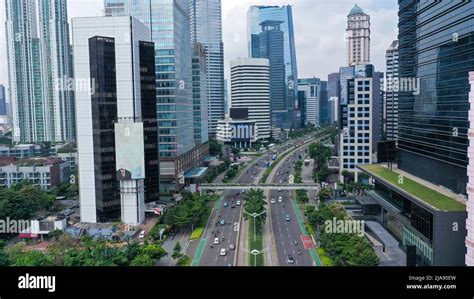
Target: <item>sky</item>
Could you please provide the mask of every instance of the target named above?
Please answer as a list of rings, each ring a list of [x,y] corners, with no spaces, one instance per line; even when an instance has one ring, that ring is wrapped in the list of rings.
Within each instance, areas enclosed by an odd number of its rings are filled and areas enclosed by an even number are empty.
[[[223,33],[226,77],[228,78],[230,61],[238,57],[246,57],[248,53],[247,46],[247,10],[252,5],[292,5],[295,31],[295,39],[299,78],[317,77],[326,81],[328,73],[337,72],[340,66],[345,66],[346,62],[345,49],[345,30],[347,26],[347,15],[356,2],[371,18],[371,63],[375,65],[377,71],[385,71],[385,52],[393,40],[397,39],[398,7],[396,0],[222,0]],[[103,0],[68,0],[68,10],[69,18],[103,15]],[[6,54],[5,21],[5,0],[0,0],[0,84],[8,85]]]

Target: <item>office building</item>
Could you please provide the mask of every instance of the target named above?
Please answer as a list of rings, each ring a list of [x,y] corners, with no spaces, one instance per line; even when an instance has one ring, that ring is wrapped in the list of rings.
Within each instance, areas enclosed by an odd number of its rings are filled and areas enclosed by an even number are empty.
[[[467,191],[468,199],[466,204],[467,212],[467,217],[466,224],[467,234],[465,242],[467,250],[465,257],[465,264],[468,266],[474,266],[474,141],[474,127],[471,125],[474,124],[474,72],[470,72],[469,75],[470,88],[469,99],[470,106],[469,115],[469,125],[470,123],[468,134],[469,141],[468,156],[469,161],[467,169],[468,181],[467,187]]]
[[[77,104],[79,170],[79,185],[81,209],[81,221],[86,223],[107,222],[120,220],[125,223],[138,224],[144,222],[145,202],[156,202],[159,198],[159,162],[155,75],[155,50],[149,29],[135,18],[127,17],[101,17],[77,18],[72,20],[74,56],[74,66],[76,77],[89,78],[88,82],[93,82],[93,93],[78,90],[76,94]]]
[[[207,104],[208,98],[208,92],[207,83],[208,85],[207,74],[206,51],[202,44],[198,43],[195,43],[192,61],[192,74],[193,96],[194,129],[194,140],[196,145],[200,145],[208,142],[209,138],[209,124]]]
[[[305,121],[304,122],[303,126],[311,125],[316,127],[320,125],[320,111],[321,105],[320,100],[321,80],[318,78],[310,78],[306,79],[298,79],[298,89],[299,93],[302,97],[302,102],[304,109],[303,117]]]
[[[347,46],[346,53],[348,66],[352,66],[366,64],[370,63],[370,16],[364,13],[362,9],[356,4],[351,10],[348,16],[347,28],[346,31],[346,40]]]
[[[237,58],[231,62],[231,108],[248,108],[248,120],[255,121],[258,133],[258,140],[271,138],[270,126],[270,63],[268,59],[242,58]]]
[[[263,26],[261,25],[267,21],[271,21],[271,23],[280,22],[279,30],[283,31],[283,48],[285,72],[286,106],[286,114],[281,113],[275,125],[285,129],[296,128],[300,127],[301,123],[301,109],[298,105],[298,87],[297,89],[298,75],[293,21],[292,6],[288,5],[286,6],[251,6],[248,12],[247,20],[249,45],[248,46],[249,56],[253,58],[266,58],[261,51],[261,46],[260,35],[265,28],[270,29],[277,29]],[[268,32],[261,37],[273,39],[278,33],[274,32]]]
[[[2,85],[0,85],[0,115],[7,115],[6,97],[6,91],[4,86]]]
[[[399,129],[398,142],[399,153],[398,166],[401,169],[437,185],[441,185],[457,194],[466,194],[468,154],[468,148],[469,72],[474,70],[474,57],[469,54],[474,52],[474,27],[472,23],[474,2],[438,2],[408,1],[399,1],[399,85],[398,102],[399,112],[398,125]]]
[[[358,168],[374,180],[374,188],[365,193],[381,207],[380,221],[383,226],[400,241],[400,248],[405,251],[411,246],[415,248],[415,260],[417,266],[463,266],[466,251],[464,243],[466,234],[465,224],[467,215],[464,201],[456,194],[405,172],[394,165],[390,168],[383,164],[375,164],[371,165],[358,165]]]
[[[372,138],[374,147],[373,150],[375,152],[377,148],[377,144],[385,139],[384,134],[384,100],[385,94],[383,89],[384,81],[384,73],[374,71],[372,75],[373,82],[372,83]]]
[[[343,127],[340,137],[340,147],[339,151],[340,155],[340,177],[342,182],[342,175],[344,171],[348,171],[354,175],[355,181],[358,181],[359,170],[356,165],[367,164],[372,164],[373,138],[372,140],[373,128],[372,126],[373,122],[372,116],[373,110],[372,104],[373,98],[373,78],[364,76],[357,76],[347,80],[348,90],[348,94],[347,103],[344,107],[346,113],[342,122],[347,125]]]
[[[105,0],[105,16],[126,16],[130,15],[136,18],[148,27],[152,33],[152,40],[155,44],[155,54],[157,89],[157,105],[159,125],[160,160],[160,191],[166,193],[180,191],[185,185],[184,174],[191,169],[202,164],[209,151],[208,144],[195,145],[194,134],[192,83],[192,65],[193,47],[191,43],[191,27],[189,7],[189,0],[149,0],[145,1],[125,0]]]
[[[328,82],[326,81],[321,81],[320,98],[320,121],[322,125],[325,125],[330,123],[329,105],[328,90]]]
[[[385,121],[384,128],[386,139],[390,141],[398,139],[398,88],[394,86],[395,82],[398,82],[399,75],[398,71],[399,65],[398,40],[394,40],[386,52],[386,67],[385,90],[384,117]]]
[[[258,138],[258,132],[256,122],[248,119],[248,108],[231,108],[230,113],[225,119],[218,122],[218,128],[216,137],[218,142],[236,147],[237,148],[251,148],[253,143],[257,142]]]
[[[214,136],[216,132],[217,121],[223,119],[225,114],[224,75],[224,49],[222,37],[222,15],[221,0],[190,0],[191,43],[201,43],[205,49],[206,57],[207,79],[208,83],[207,90],[208,97],[207,101],[208,105],[209,133]]]
[[[329,100],[330,117],[330,121],[331,125],[337,124],[339,119],[339,101],[338,97],[331,97]]]
[[[288,113],[287,96],[287,89],[285,76],[284,43],[284,33],[280,28],[283,22],[267,20],[261,23],[261,32],[258,36],[259,44],[259,53],[258,57],[255,54],[255,58],[265,58],[269,60],[270,64],[270,100],[271,118],[272,126],[280,127],[281,128],[291,126],[292,119],[288,117],[292,115]]]

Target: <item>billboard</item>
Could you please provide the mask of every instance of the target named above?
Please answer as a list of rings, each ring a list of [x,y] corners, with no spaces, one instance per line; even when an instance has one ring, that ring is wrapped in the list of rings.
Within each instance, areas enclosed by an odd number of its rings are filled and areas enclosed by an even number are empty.
[[[115,123],[115,136],[116,158],[116,171],[118,180],[137,180],[145,178],[144,147],[143,123]]]

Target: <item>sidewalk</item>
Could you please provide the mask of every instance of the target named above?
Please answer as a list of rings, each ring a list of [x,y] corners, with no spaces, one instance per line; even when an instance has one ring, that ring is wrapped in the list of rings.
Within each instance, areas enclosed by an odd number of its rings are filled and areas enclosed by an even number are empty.
[[[172,256],[174,247],[175,247],[178,242],[180,243],[181,247],[181,252],[187,253],[186,252],[186,250],[189,244],[189,238],[190,232],[186,230],[186,231],[183,232],[168,238],[163,242],[162,248],[165,249],[168,254],[168,255],[162,258],[157,262],[157,266],[175,266],[177,261],[173,260]]]

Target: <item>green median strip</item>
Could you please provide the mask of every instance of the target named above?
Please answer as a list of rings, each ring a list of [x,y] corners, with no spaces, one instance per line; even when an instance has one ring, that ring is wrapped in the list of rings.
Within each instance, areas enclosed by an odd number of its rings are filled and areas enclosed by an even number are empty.
[[[309,236],[309,233],[308,233],[304,224],[304,222],[300,212],[299,208],[296,203],[295,200],[292,200],[292,205],[295,211],[296,216],[301,230],[304,236]],[[309,250],[310,254],[313,260],[317,266],[322,266],[322,264],[318,255],[314,247],[310,249]]]

